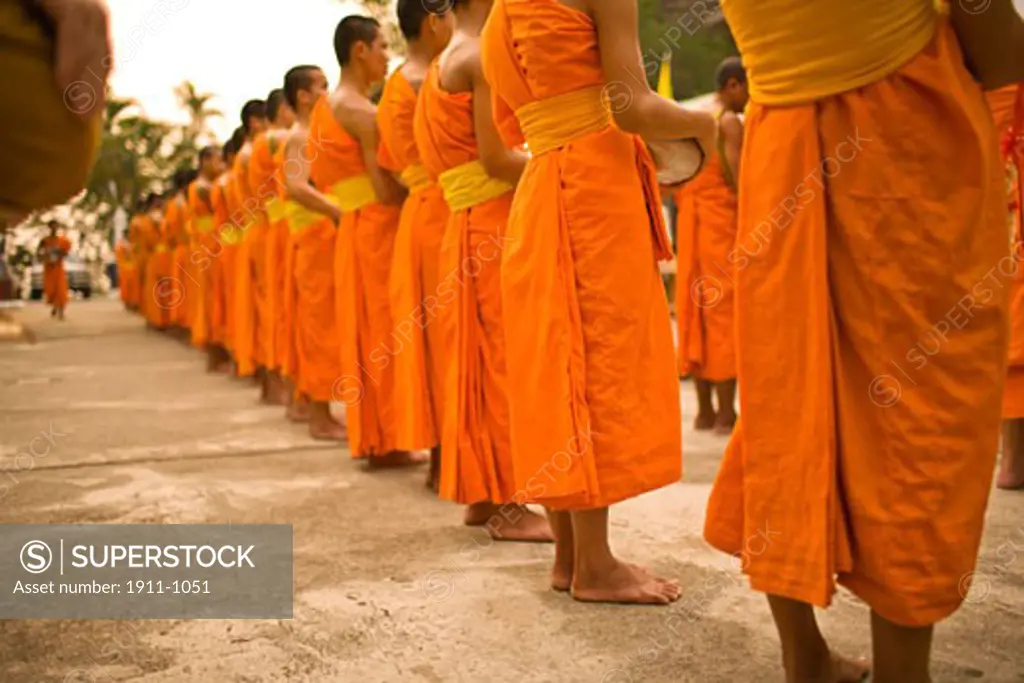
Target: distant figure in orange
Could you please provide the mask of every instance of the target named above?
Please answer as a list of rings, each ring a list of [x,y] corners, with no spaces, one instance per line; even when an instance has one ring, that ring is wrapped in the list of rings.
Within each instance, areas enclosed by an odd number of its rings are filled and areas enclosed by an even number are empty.
[[[51,315],[63,321],[69,295],[67,277],[64,267],[64,260],[71,248],[71,242],[60,233],[60,224],[51,220],[48,224],[50,234],[41,241],[37,251],[37,256],[43,264],[44,270],[44,300],[52,306]]]

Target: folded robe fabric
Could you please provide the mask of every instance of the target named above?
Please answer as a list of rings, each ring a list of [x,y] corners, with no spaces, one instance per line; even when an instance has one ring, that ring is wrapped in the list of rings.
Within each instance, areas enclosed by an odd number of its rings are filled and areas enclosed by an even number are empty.
[[[523,126],[532,157],[517,188],[503,247],[501,286],[506,332],[511,438],[517,489],[524,499],[560,509],[600,508],[680,480],[682,463],[681,420],[671,323],[657,260],[671,258],[653,163],[643,143],[612,125],[601,91],[605,89],[594,24],[589,17],[554,0],[497,0],[482,36],[483,68],[496,97],[495,112],[512,109]]]
[[[940,20],[930,1],[902,0],[878,6],[904,35],[882,41],[900,46],[917,41],[921,7],[933,13],[924,47],[894,66],[885,52],[874,56],[889,70],[846,91],[847,71],[863,69],[865,55],[855,45],[872,43],[875,18],[863,8],[840,2],[802,3],[800,24],[782,10],[793,3],[735,0],[722,6],[744,58],[782,68],[820,42],[822,54],[810,77],[789,83],[790,100],[760,102],[756,94],[748,107],[739,191],[735,301],[741,417],[720,468],[708,505],[705,536],[714,547],[739,557],[754,589],[817,605],[828,605],[839,580],[887,620],[910,627],[931,624],[951,614],[962,602],[979,547],[997,447],[1007,336],[1007,293],[1013,261],[1007,247],[1005,189],[994,128],[979,88],[967,72],[952,29]],[[808,83],[825,88],[811,94],[803,89]]]

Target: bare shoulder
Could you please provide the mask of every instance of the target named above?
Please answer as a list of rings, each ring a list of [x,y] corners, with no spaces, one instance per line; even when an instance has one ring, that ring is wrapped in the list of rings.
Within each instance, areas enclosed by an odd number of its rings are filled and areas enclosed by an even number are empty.
[[[439,63],[441,87],[448,92],[455,93],[471,91],[478,76],[482,70],[481,63],[479,38],[464,36],[460,35],[453,40],[443,56],[443,61]]]
[[[333,93],[329,101],[335,118],[350,134],[357,136],[368,128],[376,125],[377,107],[366,97],[361,93],[341,86]]]
[[[737,136],[742,136],[743,132],[743,125],[739,115],[732,111],[725,111],[720,118],[720,126],[721,134],[726,138],[731,138]]]
[[[414,91],[418,92],[426,77],[429,65],[424,63],[419,60],[409,60],[404,63],[400,69],[401,74],[410,85]]]

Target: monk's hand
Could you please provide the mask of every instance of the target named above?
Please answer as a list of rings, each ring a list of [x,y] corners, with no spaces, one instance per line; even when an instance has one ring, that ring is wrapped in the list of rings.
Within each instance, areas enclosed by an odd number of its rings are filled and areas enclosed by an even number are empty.
[[[104,108],[107,82],[112,66],[112,50],[109,29],[109,13],[105,0],[37,0],[38,7],[48,15],[55,25],[55,76],[58,87],[64,92],[65,101],[76,115],[88,120]]]

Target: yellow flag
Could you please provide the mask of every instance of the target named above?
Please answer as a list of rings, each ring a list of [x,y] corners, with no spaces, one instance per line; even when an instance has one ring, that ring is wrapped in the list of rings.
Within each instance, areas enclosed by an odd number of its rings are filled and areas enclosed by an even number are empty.
[[[659,95],[674,101],[674,95],[671,72],[671,54],[667,54],[662,59],[660,69],[658,87],[657,91]]]

